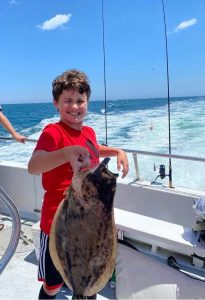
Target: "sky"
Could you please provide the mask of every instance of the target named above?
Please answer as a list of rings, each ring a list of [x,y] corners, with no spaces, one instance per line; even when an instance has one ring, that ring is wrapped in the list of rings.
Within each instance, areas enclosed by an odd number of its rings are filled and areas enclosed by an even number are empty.
[[[0,0],[0,100],[1,104],[10,103],[47,102],[52,100],[51,84],[54,79],[64,71],[73,68],[82,70],[89,76],[92,90],[91,100],[103,100],[106,92],[106,99],[131,99],[161,97],[167,97],[166,50],[162,4],[162,0],[103,0],[104,29],[104,45],[103,41],[102,0]],[[167,36],[170,97],[188,96],[205,96],[205,0],[164,0]]]

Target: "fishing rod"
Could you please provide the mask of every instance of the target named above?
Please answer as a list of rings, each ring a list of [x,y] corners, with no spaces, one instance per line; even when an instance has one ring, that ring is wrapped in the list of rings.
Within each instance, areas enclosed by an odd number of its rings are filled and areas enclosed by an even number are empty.
[[[168,111],[168,127],[169,147],[169,155],[171,155],[171,126],[170,122],[171,118],[170,113],[170,102],[169,81],[169,70],[168,49],[167,35],[166,22],[166,18],[164,5],[164,1],[162,0],[162,4],[163,19],[164,27],[165,46],[166,52],[166,66],[167,86],[167,91]],[[102,7],[101,5],[102,17],[102,36],[103,56],[103,62],[104,82],[104,104],[105,114],[104,112],[105,120],[105,137],[106,143],[105,143],[107,146],[107,135],[108,137],[107,130],[107,97],[106,76],[106,61],[105,40],[105,31],[104,10],[104,0],[101,1]],[[169,158],[169,175],[168,173],[169,181],[169,187],[172,188],[172,167],[171,158]]]
[[[169,84],[169,68],[168,51],[167,33],[166,24],[166,18],[164,4],[164,0],[161,0],[162,2],[163,17],[164,29],[165,44],[166,54],[166,67],[167,85],[167,93],[168,111],[168,128],[169,146],[169,155],[171,155],[171,129],[170,118],[171,120],[170,111],[170,101]],[[169,158],[169,187],[172,188],[172,167],[171,158]]]
[[[105,113],[104,111],[105,123],[105,145],[107,145],[107,135],[108,137],[107,130],[107,96],[106,78],[106,61],[105,44],[105,30],[104,13],[104,0],[102,0],[101,4],[102,4],[101,8],[102,16],[102,37],[103,55],[103,67],[104,85],[104,107]]]

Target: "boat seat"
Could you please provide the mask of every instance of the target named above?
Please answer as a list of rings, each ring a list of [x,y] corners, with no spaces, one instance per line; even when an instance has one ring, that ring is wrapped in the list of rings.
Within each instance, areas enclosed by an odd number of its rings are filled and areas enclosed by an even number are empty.
[[[197,232],[193,231],[192,228],[187,228],[181,225],[176,224],[157,219],[143,215],[124,210],[115,207],[115,221],[117,229],[123,230],[124,236],[130,239],[136,240],[147,244],[151,245],[151,252],[156,253],[159,248],[165,249],[190,256],[194,254],[201,257],[205,257],[205,245],[198,242],[198,236]]]

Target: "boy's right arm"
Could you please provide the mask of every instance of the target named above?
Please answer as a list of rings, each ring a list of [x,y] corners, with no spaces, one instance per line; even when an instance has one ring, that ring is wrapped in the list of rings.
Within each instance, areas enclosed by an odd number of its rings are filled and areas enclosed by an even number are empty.
[[[28,172],[35,175],[40,174],[44,172],[47,172],[59,166],[68,162],[70,163],[72,168],[74,172],[80,169],[88,166],[90,162],[88,150],[86,148],[79,146],[68,146],[61,149],[54,151],[49,152],[42,150],[35,150],[28,164]]]

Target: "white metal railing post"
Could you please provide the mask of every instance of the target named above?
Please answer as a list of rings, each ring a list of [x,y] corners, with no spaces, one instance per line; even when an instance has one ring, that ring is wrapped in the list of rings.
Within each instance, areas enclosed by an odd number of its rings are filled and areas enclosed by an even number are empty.
[[[134,161],[135,170],[136,174],[136,181],[140,180],[139,166],[138,165],[137,153],[132,153]]]

